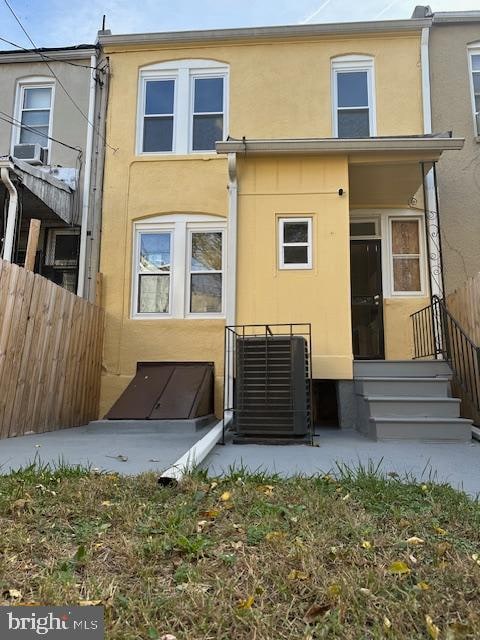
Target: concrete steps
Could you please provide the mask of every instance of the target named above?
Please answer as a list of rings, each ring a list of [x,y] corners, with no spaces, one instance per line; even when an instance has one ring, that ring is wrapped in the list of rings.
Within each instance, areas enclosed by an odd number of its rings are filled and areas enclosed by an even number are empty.
[[[370,438],[377,440],[415,440],[431,442],[468,442],[471,438],[471,421],[460,417],[460,400],[451,397],[450,382],[452,375],[448,363],[444,361],[355,361],[354,366],[355,391],[357,402],[357,428]]]

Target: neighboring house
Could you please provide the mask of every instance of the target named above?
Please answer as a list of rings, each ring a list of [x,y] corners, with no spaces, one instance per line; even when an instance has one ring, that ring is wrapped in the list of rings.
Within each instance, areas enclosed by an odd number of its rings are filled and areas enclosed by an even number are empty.
[[[20,265],[24,263],[30,222],[32,218],[42,221],[35,263],[35,271],[73,292],[93,300],[98,269],[100,230],[104,138],[103,134],[108,68],[105,62],[99,64],[99,50],[93,45],[80,45],[66,48],[0,51],[0,165],[2,169],[0,185],[0,205],[5,213],[0,223],[1,237],[0,256]]]
[[[103,413],[118,399],[134,375],[139,362],[215,362],[215,409],[219,417],[223,407],[225,325],[312,323],[313,404],[319,412],[327,405],[334,407],[329,418],[346,426],[355,423],[354,359],[390,360],[395,374],[398,361],[412,358],[412,313],[429,304],[431,287],[422,189],[433,164],[445,150],[455,163],[455,150],[462,149],[462,139],[430,134],[425,124],[430,112],[424,89],[428,71],[423,41],[431,19],[167,33],[112,35],[104,32],[99,39],[112,69],[108,115],[108,143],[118,151],[106,150],[101,269],[104,279],[103,301],[107,315],[101,405]],[[410,435],[423,426],[409,423]],[[436,421],[427,437],[435,437]]]
[[[446,294],[464,284],[468,277],[476,275],[480,270],[480,251],[479,247],[480,231],[480,11],[434,13],[429,45],[432,116],[432,130],[452,130],[454,136],[465,138],[464,150],[457,154],[446,154],[438,163],[438,178],[440,198],[440,223],[442,238]],[[429,7],[425,7],[424,15],[430,14]]]

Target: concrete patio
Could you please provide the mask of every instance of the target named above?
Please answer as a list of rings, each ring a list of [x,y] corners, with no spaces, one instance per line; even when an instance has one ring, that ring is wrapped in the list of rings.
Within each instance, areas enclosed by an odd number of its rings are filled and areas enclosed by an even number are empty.
[[[454,488],[461,489],[473,496],[480,494],[480,442],[473,440],[468,443],[425,443],[409,441],[376,442],[369,440],[355,430],[321,429],[316,440],[317,446],[313,447],[301,445],[291,446],[253,445],[248,444],[236,445],[230,444],[228,436],[226,446],[217,446],[204,461],[202,467],[208,468],[210,475],[220,475],[226,472],[232,467],[244,467],[250,471],[262,470],[288,476],[299,474],[309,475],[328,472],[337,470],[337,464],[344,464],[351,467],[366,466],[371,463],[385,473],[395,472],[401,477],[408,475],[420,481],[432,481],[451,484]]]
[[[394,472],[403,477],[408,475],[420,481],[432,480],[439,483],[445,482],[474,496],[480,494],[480,442],[450,444],[410,442],[372,442],[354,430],[322,429],[316,439],[318,446],[296,445],[232,445],[228,433],[225,446],[217,445],[200,466],[208,469],[210,475],[221,475],[233,467],[243,467],[251,471],[261,470],[287,476],[298,474],[308,475],[336,471],[338,463],[353,466],[373,464],[386,473]],[[180,430],[176,424],[159,428],[153,421],[149,423],[123,424],[93,423],[88,426],[0,440],[0,473],[5,473],[29,464],[35,459],[41,463],[80,465],[132,475],[148,471],[160,473],[176,462],[189,448],[209,431],[209,426],[197,430],[193,428]]]

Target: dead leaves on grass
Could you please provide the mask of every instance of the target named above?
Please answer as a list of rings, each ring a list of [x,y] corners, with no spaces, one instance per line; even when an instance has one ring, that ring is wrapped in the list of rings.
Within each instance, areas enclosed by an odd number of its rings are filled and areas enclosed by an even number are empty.
[[[403,576],[411,573],[411,570],[405,562],[400,560],[398,560],[391,563],[388,569],[390,573]]]
[[[315,604],[311,605],[304,615],[303,621],[307,624],[313,624],[321,618],[331,609],[330,605],[325,603],[319,604]]]

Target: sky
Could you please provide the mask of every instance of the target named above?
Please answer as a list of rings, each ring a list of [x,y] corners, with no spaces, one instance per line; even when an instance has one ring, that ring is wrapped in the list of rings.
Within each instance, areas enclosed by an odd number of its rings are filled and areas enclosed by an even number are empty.
[[[114,34],[136,32],[172,31],[179,30],[241,27],[292,24],[410,18],[416,4],[422,3],[414,0],[249,0],[141,0],[137,3],[130,0],[8,0],[37,47],[69,45],[94,42],[104,14],[106,15],[106,25]],[[4,0],[0,0],[0,36],[24,47],[31,47],[29,41],[6,7]],[[480,0],[432,0],[431,6],[434,11],[465,10],[480,9]],[[2,49],[13,48],[2,42]]]

